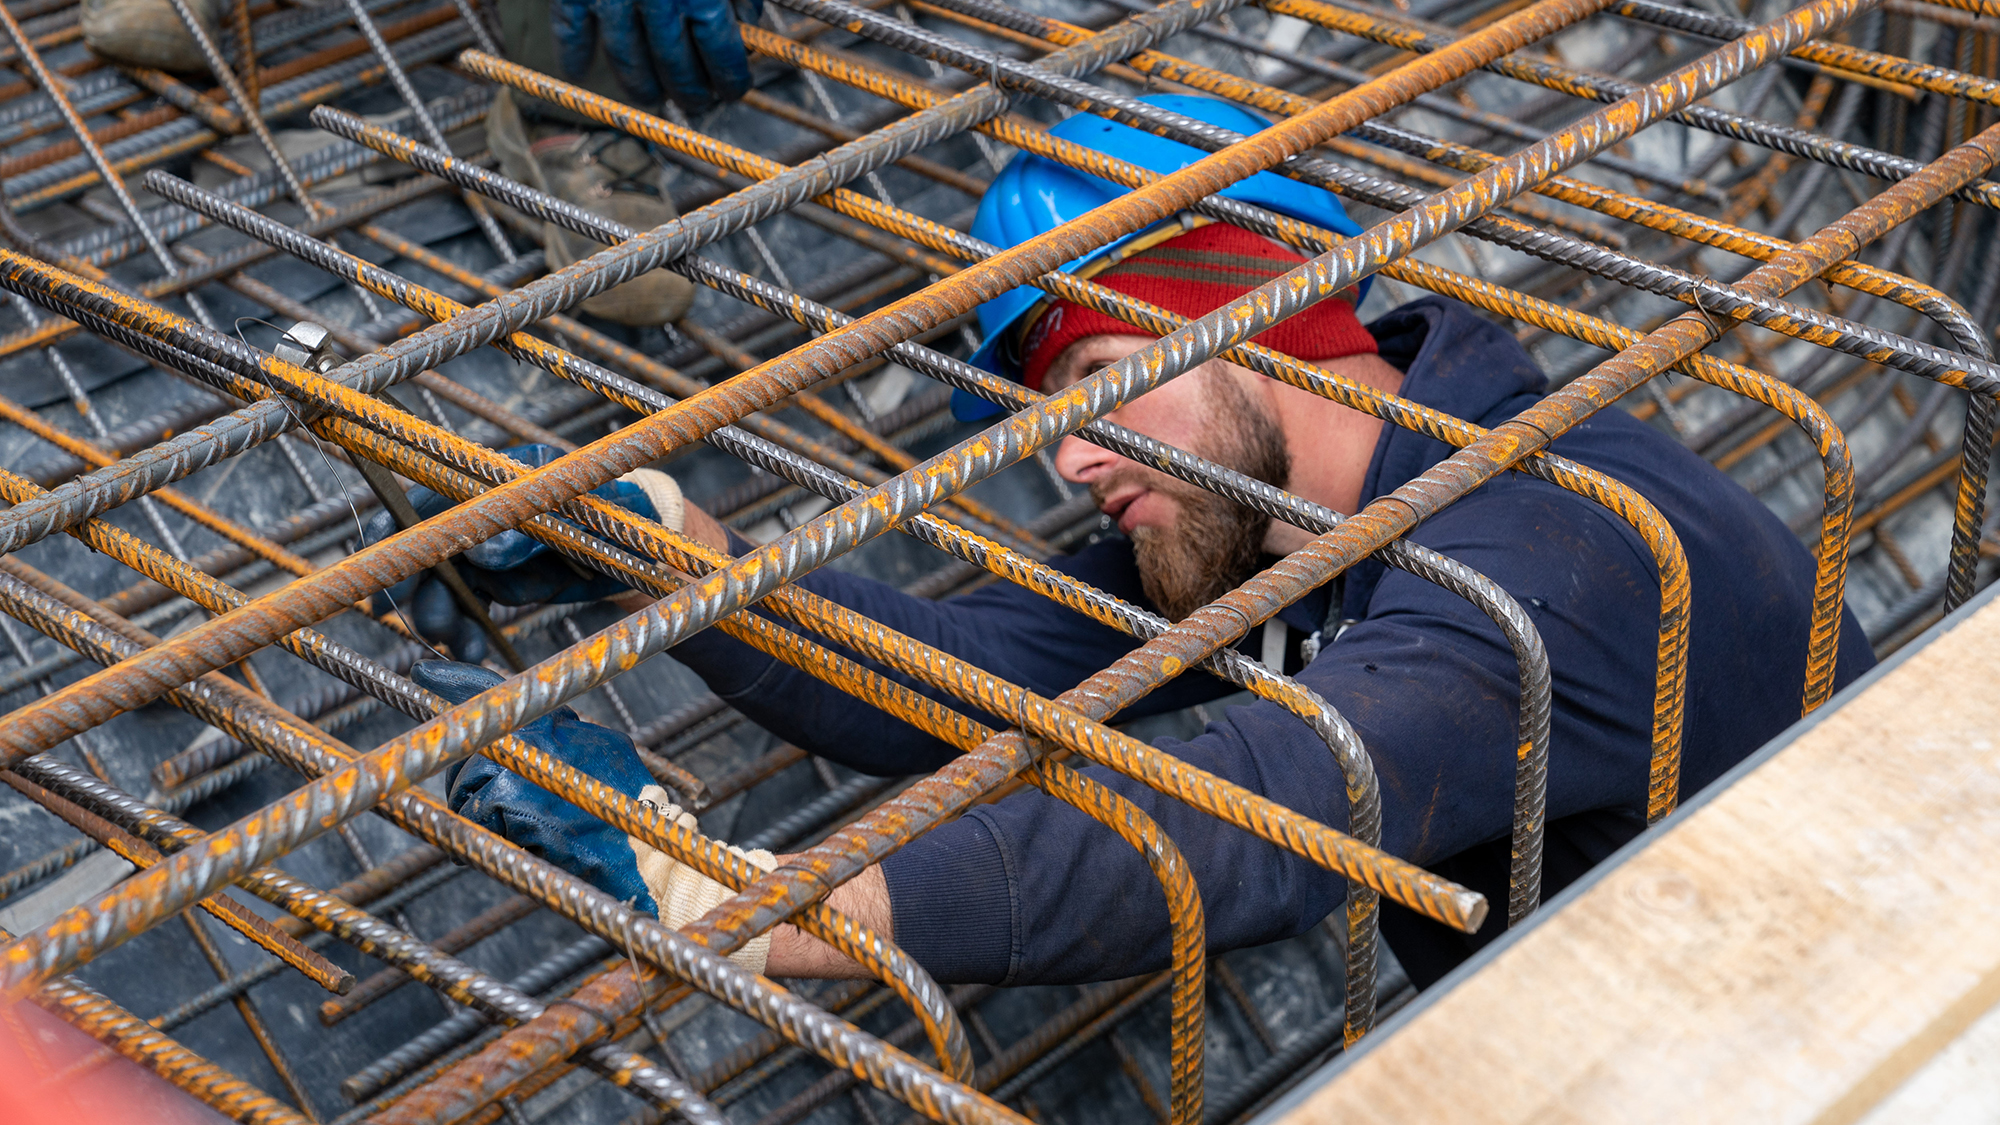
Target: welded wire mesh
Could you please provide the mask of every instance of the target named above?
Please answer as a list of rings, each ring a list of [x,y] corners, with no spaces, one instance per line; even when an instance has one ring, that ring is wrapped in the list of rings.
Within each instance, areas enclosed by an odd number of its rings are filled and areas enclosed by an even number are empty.
[[[495,36],[450,2],[249,5],[219,25],[205,78],[107,66],[81,44],[75,4],[8,5],[15,83],[0,92],[0,188],[8,202],[0,345],[0,594],[8,832],[0,841],[9,987],[92,1037],[49,1065],[68,1079],[130,1058],[234,1119],[271,1121],[728,1120],[1240,1120],[1413,994],[1376,951],[1379,895],[1469,931],[1492,909],[1517,922],[1537,905],[1550,667],[1526,612],[1478,572],[1403,540],[1410,527],[1498,472],[1532,472],[1602,503],[1653,549],[1661,597],[1650,814],[1674,807],[1690,603],[1674,532],[1623,484],[1540,450],[1596,410],[1631,410],[1763,496],[1817,554],[1816,610],[1800,710],[1826,702],[1843,603],[1886,654],[1981,583],[2000,271],[1992,220],[2000,39],[1979,1],[1670,6],[1650,0],[1397,4],[777,0],[745,33],[758,82],[746,99],[696,115],[636,110],[498,56]],[[1383,852],[1370,754],[1332,706],[1234,646],[1280,609],[1372,553],[1468,599],[1500,623],[1520,663],[1520,756],[1510,902],[1493,903]],[[1176,956],[1168,973],[1081,988],[942,988],[901,952],[819,904],[828,890],[913,836],[1025,781],[1082,807],[1157,859]],[[1350,518],[1094,418],[1214,354],[1464,448],[1431,483]],[[1076,429],[1092,440],[1322,536],[1313,547],[1176,625],[1039,564],[1111,529],[1046,454]],[[1488,431],[1247,344],[1258,329],[1372,273],[1364,319],[1429,290],[1459,299],[1516,334],[1560,388],[1524,424]],[[662,600],[633,617],[608,603],[492,608],[489,647],[532,671],[450,712],[404,676],[434,648],[367,600],[509,526]],[[785,583],[834,564],[934,597],[1015,581],[1146,643],[1078,690],[1048,701]],[[450,814],[440,769],[473,747],[745,892],[679,935]],[[1066,763],[1080,754],[1309,857],[1353,889],[1343,911],[1292,943],[1205,957],[1200,906],[1159,827]],[[722,628],[970,752],[932,776],[864,777],[775,739],[658,652],[702,628]],[[1146,742],[1198,730],[1219,708],[1116,726],[1119,708],[1177,674],[1218,677],[1290,709],[1328,744],[1353,807],[1342,832],[1190,769]],[[1194,323],[1052,270],[1082,252],[1180,210],[1247,227],[1319,257],[1300,284]],[[643,141],[683,218],[653,231],[625,230],[499,174],[480,125],[499,89]],[[1165,344],[1049,400],[968,366],[977,301],[1022,282],[1114,315]],[[1017,150],[1077,165],[1135,190],[1078,226],[1008,249],[966,235],[978,195]],[[694,834],[505,734],[561,704],[634,737],[652,773],[702,815]],[[654,462],[759,550],[736,562],[584,493]],[[861,959],[881,980],[777,987],[716,957],[788,919]],[[1051,138],[1045,127],[1075,112],[1102,114],[1220,155],[1166,179]],[[1211,193],[1275,165],[1340,194],[1367,233],[1349,241]],[[656,267],[693,278],[696,302],[676,324],[626,329],[578,310],[585,298]],[[1249,141],[1133,98],[1162,90],[1224,97],[1282,124]],[[364,551],[359,524],[413,482],[465,503]],[[955,695],[990,718],[975,720],[831,652],[825,640]],[[551,273],[541,245],[549,224],[602,254]],[[807,855],[768,876],[729,856],[718,840]],[[495,451],[526,441],[574,453],[536,475]],[[1007,407],[997,424],[953,420],[953,387]]]

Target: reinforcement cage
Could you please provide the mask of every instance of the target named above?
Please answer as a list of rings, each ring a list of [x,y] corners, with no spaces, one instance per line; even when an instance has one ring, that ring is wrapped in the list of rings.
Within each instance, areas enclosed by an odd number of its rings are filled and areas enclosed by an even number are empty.
[[[1142,1113],[1180,1124],[1238,1121],[1410,994],[1377,963],[1380,897],[1470,932],[1495,908],[1517,925],[1539,904],[1551,669],[1530,616],[1484,575],[1405,539],[1421,521],[1503,472],[1531,473],[1607,506],[1652,548],[1661,586],[1649,819],[1675,808],[1691,601],[1675,532],[1634,489],[1546,448],[1599,410],[1626,409],[1672,432],[1779,509],[1818,560],[1801,713],[1829,699],[1844,605],[1884,653],[1969,597],[1979,584],[1996,391],[1988,325],[2000,304],[1998,34],[1985,0],[1813,0],[1798,7],[1628,0],[1169,0],[1011,6],[990,0],[776,0],[744,30],[757,88],[699,117],[636,109],[506,59],[491,14],[463,0],[236,1],[215,27],[175,0],[209,65],[202,79],[107,64],[83,48],[76,4],[26,0],[3,9],[15,81],[0,102],[0,283],[13,301],[0,351],[0,609],[7,611],[3,774],[38,827],[12,840],[5,985],[107,1047],[53,1067],[72,1079],[124,1054],[237,1121],[317,1121],[334,1080],[353,1103],[340,1121],[720,1120],[780,1088],[761,1121],[888,1112],[963,1122]],[[1329,703],[1239,646],[1281,610],[1372,555],[1473,601],[1513,643],[1521,692],[1510,897],[1504,907],[1383,851],[1371,752]],[[1169,971],[1064,993],[1003,1040],[990,1027],[1008,990],[941,987],[887,938],[826,906],[827,894],[917,835],[1026,783],[1088,812],[1145,854],[1168,899]],[[1107,421],[1119,405],[1216,356],[1451,444],[1453,457],[1348,516]],[[1047,456],[1071,433],[1314,534],[1311,544],[1174,623],[1042,563],[1106,527]],[[1072,766],[1080,756],[1312,860],[1351,889],[1320,941],[1340,959],[1314,1021],[1291,1027],[1206,949],[1199,893],[1172,840],[1134,806]],[[1557,389],[1491,431],[1248,342],[1273,324],[1374,276],[1367,313],[1427,290],[1465,302],[1527,343]],[[892,574],[917,597],[1013,581],[1134,637],[1127,657],[1050,700],[791,584],[835,560]],[[699,922],[676,932],[452,813],[426,782],[474,749],[738,891]],[[658,600],[635,613],[579,604],[494,608],[461,596],[510,679],[455,707],[405,678],[430,647],[370,598],[510,528]],[[862,777],[770,740],[657,654],[717,627],[964,751],[927,777]],[[1121,709],[1183,674],[1214,676],[1292,711],[1325,741],[1351,805],[1345,832],[1188,765],[1117,725]],[[681,218],[636,231],[499,174],[478,126],[499,89],[639,140],[662,163]],[[1195,321],[1060,271],[1063,264],[1178,213],[1236,225],[1296,247],[1310,263]],[[1048,397],[970,366],[976,305],[1020,284],[1108,313],[1159,342]],[[977,197],[1015,150],[1073,165],[1131,190],[1031,242],[999,248],[965,233]],[[632,733],[648,766],[716,835],[683,827],[508,733],[566,703]],[[667,458],[698,502],[756,543],[732,559],[590,492]],[[875,978],[794,990],[736,967],[727,954],[785,921],[840,948]],[[1045,126],[1072,112],[1103,115],[1210,154],[1165,177],[1052,136]],[[694,313],[661,328],[623,329],[577,310],[587,299],[654,269],[698,283]],[[1366,229],[1348,238],[1216,193],[1263,169],[1336,192]],[[1110,1044],[1135,1102],[1038,1106],[1032,1091],[1094,1042]],[[412,997],[418,981],[450,1002],[420,1033],[380,1018],[328,1055],[375,1060],[344,1076],[299,1052]],[[1277,123],[1248,138],[1137,98],[1161,90],[1227,98]],[[219,983],[176,994],[113,950],[198,950]],[[472,871],[493,894],[452,898],[448,931],[422,939],[409,916]],[[749,807],[763,819],[737,842],[798,852],[766,874],[720,844]],[[314,1028],[265,1015],[279,993],[327,992]],[[990,425],[953,422],[948,389],[1001,405]],[[403,530],[364,547],[357,522],[380,505]],[[174,1038],[212,1012],[208,1030],[230,1068]],[[458,503],[422,520],[403,497],[413,482]],[[533,470],[496,450],[525,441],[562,454]],[[478,950],[508,943],[523,973],[480,970]],[[547,232],[597,252],[551,270]]]

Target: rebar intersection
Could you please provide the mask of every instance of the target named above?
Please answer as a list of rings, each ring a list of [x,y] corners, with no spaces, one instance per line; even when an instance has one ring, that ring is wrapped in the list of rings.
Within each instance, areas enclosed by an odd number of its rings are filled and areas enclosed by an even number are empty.
[[[872,1121],[857,1081],[934,1120],[1013,1120],[1030,1084],[1102,1035],[1146,1107],[1175,1122],[1232,1121],[1376,1019],[1378,895],[1470,932],[1490,908],[1478,895],[1380,851],[1380,801],[1368,750],[1327,700],[1234,647],[1282,609],[1372,554],[1470,600],[1501,626],[1518,659],[1521,703],[1509,924],[1539,903],[1551,668],[1528,614],[1484,575],[1401,538],[1444,505],[1512,469],[1603,503],[1653,550],[1661,588],[1649,820],[1675,807],[1691,599],[1675,533],[1635,490],[1544,447],[1624,397],[1775,500],[1819,558],[1802,710],[1830,697],[1841,608],[1852,599],[1886,648],[1970,596],[1979,580],[1996,380],[1988,339],[2000,271],[1977,237],[1994,205],[2000,39],[1947,5],[1831,0],[1725,16],[1637,0],[1554,0],[1409,12],[1318,0],[1079,7],[1068,22],[978,0],[786,0],[744,39],[769,73],[719,127],[645,113],[505,60],[458,6],[348,1],[239,18],[224,43],[203,42],[218,90],[105,66],[75,45],[74,8],[16,4],[5,25],[27,83],[0,110],[9,240],[0,269],[20,324],[0,352],[47,369],[58,392],[0,406],[38,451],[0,476],[0,607],[57,647],[12,629],[4,780],[140,873],[9,946],[7,984],[237,1120],[319,1119],[249,990],[291,967],[333,993],[320,1018],[336,1025],[411,979],[466,1007],[345,1079],[357,1121],[510,1119],[581,1065],[660,1111],[712,1122],[803,1050],[834,1069],[766,1117],[792,1121],[844,1093]],[[891,943],[823,904],[828,892],[919,834],[1024,782],[1087,811],[1144,853],[1168,898],[1174,965],[1161,979],[1093,987],[1009,1046],[982,1028],[983,989],[944,989]],[[720,628],[965,751],[934,775],[896,781],[835,773],[757,835],[757,846],[811,845],[771,875],[507,733],[587,694],[634,733],[656,778],[701,808],[774,786],[809,756],[783,745],[738,762],[699,754],[742,720],[702,691],[646,722],[619,691],[650,658],[706,627]],[[1103,420],[1120,405],[1216,355],[1459,447],[1453,458],[1350,518]],[[1135,778],[1345,877],[1343,1003],[1286,1044],[1205,941],[1200,896],[1172,840],[1132,804],[1065,764],[1074,754]],[[1313,544],[1176,624],[1042,563],[1095,530],[1096,513],[1026,466],[1070,432],[1318,535]],[[1366,276],[1459,298],[1533,341],[1563,386],[1491,432],[1246,342]],[[1133,635],[1130,655],[1064,695],[1046,699],[789,583],[898,530],[952,557],[909,587],[936,597],[997,576]],[[495,614],[484,626],[500,652],[550,650],[519,677],[455,707],[404,678],[425,651],[399,613],[370,616],[370,597],[512,528],[660,600],[586,637],[574,605]],[[474,749],[740,891],[699,924],[677,933],[451,813],[421,782]],[[1106,724],[1194,664],[1298,714],[1326,743],[1351,802],[1346,832],[1317,823]],[[500,175],[465,132],[503,86],[645,141],[678,171],[683,217],[649,232],[624,228]],[[1181,210],[1256,230],[1313,258],[1293,274],[1194,322],[1053,269]],[[970,309],[1022,283],[1131,322],[1160,344],[1048,398],[965,364]],[[72,973],[198,904],[277,958],[235,975],[196,914],[183,923],[224,983],[150,1025]],[[1133,190],[1082,219],[1018,247],[991,247],[961,231],[1003,145],[1075,165]],[[700,501],[760,542],[736,560],[588,494],[598,484],[701,445],[754,471]],[[211,311],[223,288],[281,328],[322,314],[247,269],[294,259],[334,278],[351,321],[328,324],[341,352],[260,347]],[[735,968],[727,953],[788,920],[858,960],[886,986],[793,991]],[[713,294],[670,334],[610,332],[564,310],[653,268],[677,270]],[[1063,111],[1103,114],[1213,154],[1165,178],[1049,136],[1042,120]],[[1333,191],[1384,216],[1353,239],[1214,194],[1265,168]],[[229,1001],[290,1100],[260,1092],[170,1037],[171,1028]],[[121,348],[187,392],[112,429],[61,343],[106,369]],[[475,867],[505,895],[428,943],[413,936],[403,907],[458,872]],[[1206,1089],[1209,967],[1265,1056],[1226,1088]],[[690,1064],[659,1021],[695,1018],[706,998],[764,1025],[735,1055]],[[162,698],[217,733],[141,764],[157,787],[141,801],[124,732]],[[532,917],[572,939],[508,982],[454,956]],[[392,224],[449,193],[495,264],[481,273]],[[351,549],[360,510],[402,496],[397,476],[460,502],[373,546]],[[1280,122],[1248,139],[1133,98],[1162,87],[1229,98]],[[979,434],[953,427],[936,392],[873,406],[869,391],[905,374],[997,401],[1010,413]],[[556,272],[509,241],[496,216],[533,240],[548,222],[607,247]],[[324,891],[278,866],[330,833],[364,871]],[[254,457],[312,502],[279,519],[222,479]],[[1165,992],[1164,1093],[1116,1027]],[[766,242],[810,230],[866,256],[803,276]],[[64,533],[137,575],[72,587],[56,549]],[[27,861],[3,882],[9,897],[84,859],[82,842]],[[249,784],[274,798],[205,830],[180,818]],[[984,723],[833,651],[824,638],[992,717]],[[405,111],[383,123],[339,107],[387,80]],[[307,114],[330,143],[289,153],[267,124]],[[395,856],[379,863],[351,822],[369,810],[393,830]],[[389,966],[365,981],[321,953],[337,940]],[[504,354],[495,397],[465,384],[486,344]],[[494,449],[528,439],[564,453],[532,472]],[[96,221],[60,242],[33,227],[50,207]],[[881,1036],[856,1022],[894,1001],[913,1019]],[[778,153],[729,142],[777,130],[807,137]],[[1938,28],[1928,62],[1881,49]],[[1622,39],[1616,67],[1564,61]],[[275,924],[230,896],[230,883],[279,908]],[[359,34],[308,53],[300,43],[343,27]],[[313,685],[281,708],[269,682]],[[423,103],[426,75],[454,91]]]

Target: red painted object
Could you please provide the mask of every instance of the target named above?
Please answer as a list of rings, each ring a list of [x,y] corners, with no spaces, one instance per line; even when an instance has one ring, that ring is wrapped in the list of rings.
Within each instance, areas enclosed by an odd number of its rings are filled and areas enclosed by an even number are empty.
[[[157,1076],[107,1050],[84,1033],[28,1002],[0,1010],[0,1121],[10,1125],[67,1125],[142,1122],[152,1125],[210,1125],[228,1120]],[[93,1065],[90,1060],[104,1054],[105,1061]]]

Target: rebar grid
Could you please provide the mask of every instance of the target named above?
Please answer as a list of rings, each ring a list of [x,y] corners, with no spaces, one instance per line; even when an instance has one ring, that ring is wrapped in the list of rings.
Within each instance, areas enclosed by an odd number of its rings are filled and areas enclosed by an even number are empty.
[[[1647,544],[1660,583],[1648,820],[1676,806],[1691,617],[1687,564],[1672,526],[1632,487],[1546,448],[1599,411],[1625,409],[1666,429],[1770,502],[1818,558],[1801,712],[1831,697],[1843,608],[1885,654],[1972,594],[1994,549],[1985,502],[1999,376],[1988,335],[2000,302],[2000,40],[1969,4],[1859,0],[1677,7],[1649,0],[1367,3],[1351,0],[1086,0],[1034,10],[976,0],[782,0],[744,33],[759,88],[697,121],[646,112],[505,59],[468,4],[387,0],[237,6],[214,34],[177,1],[217,84],[105,64],[82,47],[74,4],[9,4],[4,49],[25,79],[0,91],[0,282],[14,301],[0,346],[3,758],[25,819],[0,886],[6,985],[104,1044],[51,1070],[70,1079],[123,1055],[238,1121],[800,1120],[1241,1119],[1411,995],[1377,951],[1381,896],[1469,934],[1490,910],[1482,896],[1383,851],[1374,753],[1330,702],[1252,653],[1275,615],[1371,556],[1440,586],[1497,622],[1516,659],[1520,692],[1507,924],[1540,905],[1553,669],[1529,611],[1483,574],[1405,538],[1426,519],[1502,473],[1527,473],[1599,503]],[[1172,967],[1157,976],[1075,989],[943,988],[889,939],[826,905],[831,891],[928,830],[1026,783],[1094,816],[1142,854],[1166,896]],[[1215,356],[1446,443],[1454,455],[1361,511],[1343,514],[1116,424],[1116,409]],[[1046,457],[1070,433],[1312,534],[1311,543],[1178,623],[1068,576],[1046,560],[1108,529]],[[1249,342],[1253,335],[1373,275],[1369,313],[1435,291],[1515,331],[1557,389],[1492,430]],[[527,670],[457,706],[405,678],[435,648],[370,597],[510,528],[658,600],[636,612],[581,605],[496,608],[488,633]],[[1127,657],[1051,699],[792,584],[836,559],[935,598],[1007,580],[1132,637]],[[724,883],[736,896],[678,933],[452,813],[425,780],[475,750]],[[961,751],[929,776],[871,779],[776,741],[657,654],[714,626]],[[1101,765],[1309,860],[1351,888],[1339,919],[1272,950],[1209,954],[1201,895],[1174,840],[1137,806],[1075,766]],[[1336,828],[1173,757],[1119,714],[1196,667],[1307,722],[1343,779],[1349,816]],[[499,173],[476,126],[501,88],[648,145],[682,216],[650,232],[624,227]],[[1175,214],[1238,225],[1299,249],[1309,264],[1193,321],[1058,270],[1062,263]],[[1047,397],[968,365],[975,305],[1022,283],[1118,318],[1157,344]],[[1011,148],[1069,164],[1131,189],[1109,205],[1019,247],[967,235],[971,208]],[[694,832],[510,734],[562,705],[632,734],[650,771],[703,816]],[[753,548],[733,559],[589,493],[622,473],[660,462]],[[860,962],[875,980],[792,988],[742,971],[726,955],[789,922]],[[1166,177],[1056,138],[1046,127],[1068,113],[1100,114],[1211,154]],[[699,302],[678,324],[631,330],[581,314],[582,301],[656,268],[696,282]],[[1338,193],[1368,229],[1351,239],[1216,193],[1263,169]],[[1277,122],[1247,138],[1138,99],[1159,91],[1223,97]],[[548,223],[605,248],[552,272],[535,246]],[[135,958],[181,959],[208,976],[178,988],[134,977]],[[954,423],[945,387],[1003,406],[990,426]],[[324,323],[339,354],[277,345],[294,321]],[[722,839],[798,853],[768,875],[722,848]],[[428,521],[401,510],[407,482],[458,502]],[[386,503],[402,530],[364,548],[358,523]],[[561,452],[533,471],[497,451],[524,440]]]

